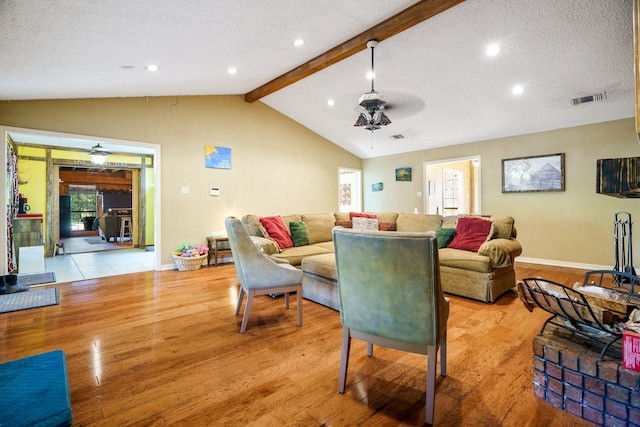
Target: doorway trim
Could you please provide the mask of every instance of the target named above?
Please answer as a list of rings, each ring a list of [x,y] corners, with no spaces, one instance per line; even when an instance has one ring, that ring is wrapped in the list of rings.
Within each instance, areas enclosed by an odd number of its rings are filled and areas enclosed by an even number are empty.
[[[433,189],[433,185],[430,185],[427,178],[429,176],[428,171],[429,166],[438,165],[444,166],[450,163],[455,163],[467,161],[476,162],[476,170],[474,184],[475,191],[474,200],[474,204],[478,213],[482,213],[481,204],[482,197],[481,196],[481,155],[471,155],[462,157],[423,162],[423,197],[423,213],[429,213],[429,197]]]
[[[5,173],[0,174],[0,184],[2,188],[0,192],[4,201],[0,209],[5,220],[0,221],[0,253],[5,254],[2,264],[2,274],[8,274],[6,256],[8,252],[7,239],[7,221],[8,213],[7,204],[9,200],[7,174],[6,175],[8,137],[13,133],[34,135],[34,139],[41,137],[56,139],[88,141],[93,144],[98,143],[114,146],[138,147],[141,152],[131,151],[132,154],[148,154],[153,156],[154,192],[154,228],[153,232],[154,238],[154,270],[158,271],[162,268],[161,263],[161,243],[160,239],[161,221],[161,146],[157,144],[144,142],[65,133],[33,129],[4,126],[0,125],[0,138],[2,138],[2,147],[0,155],[0,160],[5,166]],[[33,145],[40,145],[35,141]],[[61,149],[66,146],[61,144]],[[51,210],[47,206],[47,211]]]

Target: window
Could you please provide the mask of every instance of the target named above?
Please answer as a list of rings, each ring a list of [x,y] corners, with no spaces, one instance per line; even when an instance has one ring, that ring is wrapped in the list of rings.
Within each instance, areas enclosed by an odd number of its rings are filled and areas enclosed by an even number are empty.
[[[87,186],[87,188],[78,188],[70,190],[71,208],[71,229],[75,231],[80,230],[90,230],[93,222],[96,216],[96,202],[97,196],[95,187],[91,186]]]

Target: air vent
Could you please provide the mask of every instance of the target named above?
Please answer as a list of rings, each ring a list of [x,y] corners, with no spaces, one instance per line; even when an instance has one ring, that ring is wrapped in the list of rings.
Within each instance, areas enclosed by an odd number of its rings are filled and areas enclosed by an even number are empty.
[[[398,140],[405,139],[405,136],[401,134],[397,134],[395,135],[391,135],[390,138],[394,140]]]
[[[572,101],[571,101],[573,105],[579,105],[584,103],[600,101],[606,100],[606,92],[599,92],[601,93],[596,93],[589,95],[577,98],[572,99]]]

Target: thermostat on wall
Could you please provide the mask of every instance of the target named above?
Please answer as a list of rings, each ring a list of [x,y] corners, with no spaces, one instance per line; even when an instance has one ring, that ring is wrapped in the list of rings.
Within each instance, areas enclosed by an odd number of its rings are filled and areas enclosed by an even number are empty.
[[[211,187],[210,192],[211,195],[214,196],[219,196],[220,194],[220,190],[219,188]]]

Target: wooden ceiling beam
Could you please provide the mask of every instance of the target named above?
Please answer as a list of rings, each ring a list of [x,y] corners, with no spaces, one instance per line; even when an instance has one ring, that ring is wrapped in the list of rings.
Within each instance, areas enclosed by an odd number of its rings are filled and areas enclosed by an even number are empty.
[[[245,94],[245,101],[251,103],[313,74],[361,51],[366,48],[366,44],[370,39],[384,40],[400,33],[464,1],[465,0],[422,0],[393,16],[339,45],[301,65],[285,73],[265,84]]]

